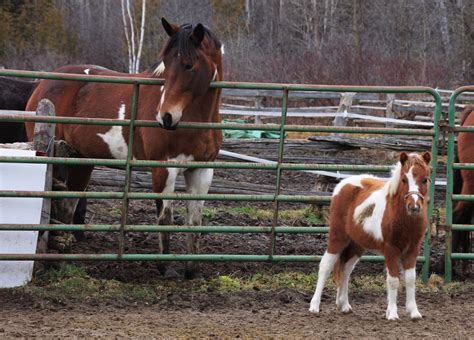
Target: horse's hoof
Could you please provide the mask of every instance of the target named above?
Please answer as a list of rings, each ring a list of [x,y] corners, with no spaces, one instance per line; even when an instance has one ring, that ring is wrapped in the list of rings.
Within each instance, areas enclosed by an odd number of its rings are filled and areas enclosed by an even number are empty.
[[[311,305],[310,306],[309,311],[310,313],[318,315],[320,311],[319,312],[319,307]]]
[[[418,310],[416,310],[410,313],[410,317],[412,321],[416,321],[422,319],[422,315],[420,314]]]
[[[186,269],[184,274],[184,278],[188,280],[194,279],[199,277],[199,271]]]
[[[73,232],[73,234],[75,238],[76,242],[82,242],[86,241],[86,237],[84,231],[79,231],[77,232]]]
[[[342,306],[340,309],[343,314],[348,314],[353,312],[352,308],[350,304],[349,304]]]
[[[386,312],[386,316],[387,320],[391,320],[389,321],[395,320],[399,320],[399,317],[396,308],[393,310],[387,308]]]
[[[396,314],[391,314],[387,313],[386,316],[387,320],[391,321],[395,321],[399,320],[398,314],[394,313]]]
[[[171,267],[167,267],[164,274],[164,278],[167,279],[175,279],[179,276],[175,269]]]

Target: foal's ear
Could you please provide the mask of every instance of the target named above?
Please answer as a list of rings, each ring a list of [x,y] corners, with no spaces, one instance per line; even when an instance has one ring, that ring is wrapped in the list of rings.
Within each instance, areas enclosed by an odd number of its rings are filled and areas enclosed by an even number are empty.
[[[422,159],[427,163],[425,164],[429,164],[431,160],[431,153],[426,151],[421,154]]]
[[[402,166],[403,166],[408,159],[408,156],[406,152],[401,152],[399,158],[399,160]]]
[[[163,28],[164,28],[167,34],[171,37],[175,35],[179,30],[179,27],[173,24],[171,24],[163,17],[161,20]]]
[[[191,36],[192,41],[197,45],[201,45],[200,44],[204,38],[205,32],[204,26],[200,23],[198,23],[195,27]]]

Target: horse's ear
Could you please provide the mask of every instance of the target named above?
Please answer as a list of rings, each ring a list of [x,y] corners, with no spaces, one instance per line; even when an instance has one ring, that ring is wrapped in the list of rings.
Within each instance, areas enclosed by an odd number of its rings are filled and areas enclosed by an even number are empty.
[[[163,28],[164,28],[167,34],[171,37],[175,35],[179,30],[179,27],[173,24],[171,24],[163,17],[161,20]]]
[[[402,166],[403,166],[408,159],[408,156],[406,152],[402,152],[399,157],[399,160]]]
[[[200,23],[198,23],[194,29],[192,34],[191,37],[192,41],[197,45],[199,45],[202,41],[204,39],[205,31],[204,26]]]
[[[421,154],[423,155],[421,155],[422,159],[426,162],[426,164],[430,165],[429,164],[431,160],[431,153],[427,151]]]

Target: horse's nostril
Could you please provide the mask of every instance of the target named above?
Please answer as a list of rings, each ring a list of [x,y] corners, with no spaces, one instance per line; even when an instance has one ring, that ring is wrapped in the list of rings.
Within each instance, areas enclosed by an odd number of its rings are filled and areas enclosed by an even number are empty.
[[[166,129],[171,129],[172,127],[172,117],[170,113],[165,113],[165,115],[163,117],[163,127]]]

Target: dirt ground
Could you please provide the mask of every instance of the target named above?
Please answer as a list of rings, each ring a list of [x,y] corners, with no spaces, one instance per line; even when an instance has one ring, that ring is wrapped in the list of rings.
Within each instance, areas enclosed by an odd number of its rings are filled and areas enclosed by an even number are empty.
[[[154,305],[120,305],[115,302],[96,303],[92,302],[56,303],[35,300],[23,295],[14,296],[7,292],[0,292],[0,337],[83,337],[209,338],[357,338],[361,337],[384,338],[405,338],[424,337],[448,339],[474,337],[474,291],[469,291],[457,294],[419,294],[417,300],[423,319],[416,322],[410,321],[404,312],[403,304],[399,305],[400,321],[390,322],[384,319],[386,302],[384,293],[365,293],[351,294],[354,313],[345,315],[335,310],[333,294],[323,294],[322,313],[316,317],[307,311],[311,294],[288,290],[280,290],[271,292],[209,293],[194,295],[171,295]]]

